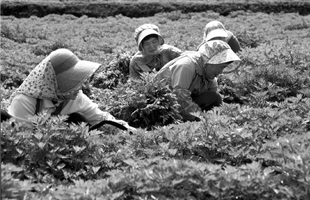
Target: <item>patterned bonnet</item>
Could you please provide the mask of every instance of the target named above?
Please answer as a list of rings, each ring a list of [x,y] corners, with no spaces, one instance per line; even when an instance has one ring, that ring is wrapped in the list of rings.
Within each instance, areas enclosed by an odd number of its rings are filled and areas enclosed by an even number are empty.
[[[31,97],[35,98],[53,100],[60,100],[59,96],[67,94],[77,89],[99,68],[101,64],[93,62],[81,60],[73,53],[67,49],[59,49],[50,53],[50,55],[48,56],[35,67],[16,91],[12,94],[11,99],[17,94],[24,94]]]
[[[206,63],[211,64],[219,64],[224,63],[231,62],[235,63],[233,65],[231,64],[226,67],[223,72],[224,73],[228,73],[235,70],[237,66],[238,68],[240,63],[240,58],[237,56],[226,42],[219,40],[212,40],[205,43],[201,46],[200,46],[198,51],[204,55],[206,59]]]

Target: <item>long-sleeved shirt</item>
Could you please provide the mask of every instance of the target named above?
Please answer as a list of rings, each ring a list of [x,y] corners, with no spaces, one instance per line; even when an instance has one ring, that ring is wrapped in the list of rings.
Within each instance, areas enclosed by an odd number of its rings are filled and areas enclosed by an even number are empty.
[[[173,89],[188,89],[191,93],[191,97],[194,98],[206,91],[216,91],[218,86],[216,78],[208,81],[203,74],[202,68],[204,65],[203,56],[198,52],[188,52],[183,55],[173,60],[168,63],[156,74],[155,78],[160,80],[163,79],[170,80],[170,84]]]
[[[77,112],[81,113],[87,118],[88,122],[92,125],[96,124],[103,120],[116,120],[110,113],[103,111],[99,109],[97,104],[93,102],[81,91],[80,91],[77,96],[75,100],[69,100],[66,104],[62,109],[60,113],[62,115],[68,115]],[[36,111],[36,105],[37,101],[36,98],[31,97],[23,94],[17,94],[12,100],[11,104],[8,108],[8,113],[12,116],[19,121],[30,122],[28,117],[34,116]],[[50,100],[43,99],[40,107],[39,112],[46,112],[51,114],[55,111],[56,107],[52,101]]]
[[[157,55],[149,56],[144,56],[140,51],[135,54],[131,59],[129,69],[130,77],[133,78],[140,78],[142,72],[151,72],[155,69],[157,71],[158,71],[167,63],[175,58],[179,57],[182,53],[183,52],[179,49],[173,46],[165,44],[163,44],[160,48],[159,52]]]

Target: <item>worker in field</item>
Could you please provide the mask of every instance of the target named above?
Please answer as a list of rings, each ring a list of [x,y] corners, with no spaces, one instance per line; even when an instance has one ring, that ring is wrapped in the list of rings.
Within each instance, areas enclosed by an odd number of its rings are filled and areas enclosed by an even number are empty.
[[[143,72],[151,72],[160,70],[164,65],[175,58],[179,57],[183,51],[171,45],[165,44],[164,39],[160,33],[158,26],[151,24],[144,24],[135,29],[134,37],[138,47],[138,51],[131,59],[129,68],[130,78],[139,78]]]
[[[100,110],[96,104],[85,95],[81,89],[83,84],[87,83],[89,79],[97,70],[102,65],[98,63],[79,59],[74,53],[67,49],[58,49],[52,52],[35,67],[19,87],[10,97],[10,104],[7,111],[1,110],[1,121],[12,117],[17,121],[26,122],[26,124],[31,124],[30,117],[38,114],[44,112],[50,115],[67,115],[68,117],[66,122],[78,124],[84,122],[91,126],[95,126],[103,121],[112,122],[112,124],[118,124],[125,129],[132,131],[136,129],[129,126],[127,122],[115,119],[110,113]]]
[[[225,26],[219,21],[215,20],[208,23],[207,23],[204,30],[203,41],[198,47],[198,50],[205,42],[213,40],[221,40],[227,43],[234,52],[236,53],[242,50],[239,42],[238,40],[233,33],[225,28]]]
[[[234,52],[227,43],[221,40],[211,40],[202,44],[198,51],[189,51],[184,53],[179,57],[166,64],[160,71],[156,73],[155,78],[159,80],[163,80],[167,82],[176,93],[179,98],[179,102],[181,106],[181,112],[185,111],[186,112],[207,111],[216,106],[220,106],[222,103],[222,98],[218,91],[217,76],[226,71],[233,71],[232,67],[238,66],[231,64],[240,62],[240,59]],[[183,101],[187,99],[192,99],[190,103]]]

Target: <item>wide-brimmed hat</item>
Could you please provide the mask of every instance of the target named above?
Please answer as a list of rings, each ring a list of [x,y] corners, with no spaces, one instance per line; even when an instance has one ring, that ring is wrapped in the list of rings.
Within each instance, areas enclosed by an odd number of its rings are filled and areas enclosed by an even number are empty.
[[[240,66],[240,62],[241,60],[233,51],[227,43],[223,41],[219,40],[211,40],[213,41],[208,41],[201,45],[198,50],[201,53],[206,57],[206,63],[209,64],[218,64],[230,62],[234,62],[230,64],[223,70],[223,73],[227,73],[231,72],[235,70]]]
[[[99,63],[84,60],[80,60],[74,53],[67,49],[61,48],[63,49],[58,49],[50,53],[49,58],[54,70],[56,75],[57,85],[58,85],[57,92],[59,94],[66,94],[72,92],[78,88],[99,68],[101,64]]]
[[[142,51],[141,44],[144,38],[150,35],[156,35],[158,38],[160,45],[164,44],[164,40],[160,33],[158,26],[157,26],[153,24],[144,24],[140,26],[135,30],[135,32],[134,36],[138,46],[139,51]]]
[[[220,22],[215,20],[213,21],[212,21],[207,24],[206,24],[204,32],[204,40],[207,41],[208,41],[214,38],[221,37],[226,38],[228,37],[228,33],[227,33],[225,28],[223,24]]]

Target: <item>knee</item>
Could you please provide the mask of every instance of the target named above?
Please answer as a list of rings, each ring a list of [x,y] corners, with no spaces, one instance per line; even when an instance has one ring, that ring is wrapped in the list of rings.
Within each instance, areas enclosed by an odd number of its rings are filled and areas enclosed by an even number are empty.
[[[220,106],[221,105],[223,101],[221,95],[217,92],[215,92],[214,97],[214,106]]]
[[[1,122],[5,121],[11,118],[11,114],[10,116],[6,111],[1,109]]]
[[[206,111],[210,110],[214,107],[217,107],[221,105],[222,103],[222,98],[220,94],[217,92],[214,91],[210,92],[206,92],[199,101],[201,101],[197,104],[201,107],[202,110]]]

